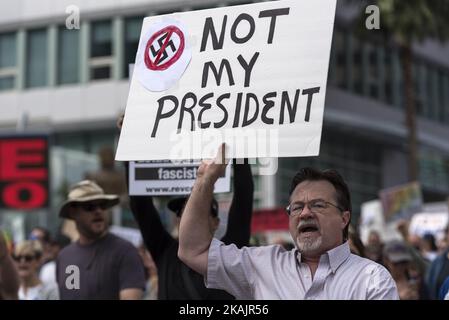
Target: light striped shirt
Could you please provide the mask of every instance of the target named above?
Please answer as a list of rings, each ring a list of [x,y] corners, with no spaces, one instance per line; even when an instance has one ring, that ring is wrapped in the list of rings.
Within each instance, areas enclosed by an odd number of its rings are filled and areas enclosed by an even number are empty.
[[[321,256],[318,267],[312,280],[311,272],[308,266],[301,262],[301,255],[297,249],[287,251],[278,245],[259,247],[246,247],[239,249],[234,245],[225,245],[217,239],[213,239],[209,250],[207,274],[205,281],[207,287],[225,290],[239,299],[286,299],[313,300],[317,299],[360,300],[382,299],[389,300],[399,299],[396,285],[389,272],[382,266],[370,260],[351,254],[347,242],[329,251]]]

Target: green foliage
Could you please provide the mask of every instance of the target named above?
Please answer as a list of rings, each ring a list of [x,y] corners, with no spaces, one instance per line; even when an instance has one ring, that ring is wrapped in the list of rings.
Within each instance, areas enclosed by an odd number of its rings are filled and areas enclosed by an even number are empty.
[[[381,29],[384,28],[386,32],[404,44],[409,44],[415,40],[420,41],[429,37],[438,39],[442,41],[449,38],[449,0],[376,0],[380,10]]]
[[[350,0],[338,0],[351,7],[357,7],[360,11],[358,18],[354,20],[355,27],[353,28],[358,36],[365,38],[369,38],[381,35],[386,38],[394,39],[403,45],[409,45],[415,40],[420,41],[427,38],[434,38],[445,42],[449,37],[449,0]],[[365,26],[365,22],[369,15],[364,10],[370,5],[375,5],[379,7],[380,13],[380,30],[367,30]]]

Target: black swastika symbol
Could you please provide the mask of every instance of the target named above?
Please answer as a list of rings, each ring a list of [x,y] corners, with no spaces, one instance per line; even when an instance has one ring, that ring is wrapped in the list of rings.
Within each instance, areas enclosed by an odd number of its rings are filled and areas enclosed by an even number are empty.
[[[157,65],[161,63],[168,57],[167,48],[169,46],[172,52],[176,52],[176,47],[172,40],[170,38],[168,41],[164,49],[165,49],[162,53],[158,59],[157,58],[163,46],[166,39],[169,34],[171,35],[171,32],[167,32],[161,37],[157,40],[158,46],[159,44],[159,49],[155,49],[154,45],[151,45],[150,48],[152,56],[156,59],[154,62]]]

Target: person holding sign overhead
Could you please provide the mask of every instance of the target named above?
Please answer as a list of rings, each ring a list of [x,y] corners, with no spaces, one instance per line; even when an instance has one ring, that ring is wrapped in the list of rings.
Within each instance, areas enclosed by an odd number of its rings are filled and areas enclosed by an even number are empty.
[[[303,168],[293,179],[290,194],[290,203],[287,208],[290,232],[297,248],[287,251],[278,245],[261,247],[250,247],[238,248],[234,245],[228,245],[214,238],[208,229],[207,220],[208,209],[212,200],[213,186],[215,182],[225,168],[223,143],[222,149],[214,160],[203,162],[198,170],[196,182],[183,213],[180,225],[178,255],[183,262],[204,276],[207,287],[225,290],[239,299],[398,299],[397,288],[389,272],[382,266],[367,259],[351,254],[347,240],[351,211],[350,195],[347,185],[339,174],[333,170],[320,171],[310,168]]]
[[[158,271],[158,300],[216,300],[233,299],[233,296],[221,290],[209,289],[205,287],[202,275],[185,265],[177,256],[179,241],[170,235],[161,222],[159,215],[151,196],[130,196],[130,207],[141,231],[145,245],[156,263]],[[249,245],[254,186],[250,166],[245,160],[245,164],[234,164],[234,194],[229,212],[226,232],[222,239],[223,243],[232,244],[240,248]],[[212,235],[217,229],[219,224],[217,200],[213,199],[208,207],[206,219],[209,231]],[[169,209],[175,213],[179,224],[187,198],[183,197],[171,200],[168,205]],[[123,117],[122,115],[116,123],[120,130]],[[128,175],[129,168],[128,163],[124,163]]]

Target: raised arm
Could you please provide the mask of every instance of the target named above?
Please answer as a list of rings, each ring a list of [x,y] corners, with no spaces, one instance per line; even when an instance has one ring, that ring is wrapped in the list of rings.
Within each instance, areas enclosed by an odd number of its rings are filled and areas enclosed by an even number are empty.
[[[228,222],[226,232],[222,240],[226,244],[234,244],[239,248],[249,245],[251,226],[251,220],[253,208],[254,188],[253,179],[250,165],[248,163],[248,159],[244,159],[244,164],[236,164],[235,159],[233,164],[234,176],[234,184],[233,197],[228,217]]]
[[[175,241],[167,231],[160,220],[159,214],[154,204],[151,196],[130,196],[130,207],[133,215],[140,229],[145,246],[151,254],[156,264],[157,265],[162,254],[168,246],[169,246]],[[129,163],[125,162],[126,176],[129,177]],[[129,185],[129,180],[127,177],[127,185]]]
[[[213,195],[214,184],[224,171],[226,167],[224,159],[224,143],[214,160],[203,161],[197,172],[197,178],[190,196],[183,212],[181,219],[179,233],[179,244],[178,255],[181,260],[191,268],[201,274],[205,275],[207,271],[207,263],[209,247],[213,237],[213,232],[209,226],[209,212],[212,201]]]
[[[166,230],[160,220],[159,214],[153,202],[152,197],[148,196],[130,196],[130,207],[133,215],[140,229],[145,246],[151,254],[157,266],[159,261],[159,259],[166,248],[171,245],[174,240]],[[129,190],[129,162],[124,162],[126,174],[126,181],[127,189]],[[117,121],[117,126],[118,130],[121,130],[124,118],[124,114],[121,114]]]

